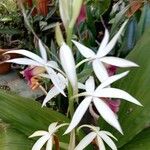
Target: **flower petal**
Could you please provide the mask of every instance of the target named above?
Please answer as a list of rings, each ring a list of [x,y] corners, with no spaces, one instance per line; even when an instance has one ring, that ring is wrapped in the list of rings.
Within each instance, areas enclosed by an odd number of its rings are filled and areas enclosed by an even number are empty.
[[[39,47],[42,58],[46,61],[44,62],[47,62],[47,55],[46,50],[41,41],[40,39],[39,41]]]
[[[29,51],[21,49],[22,50],[12,50],[5,53],[5,54],[12,53],[20,54],[34,60],[40,63],[45,64],[45,60],[44,62],[43,59],[37,55]]]
[[[112,140],[112,139],[102,132],[99,132],[99,136],[103,139],[112,150],[117,150],[117,148],[115,144]]]
[[[42,104],[42,107],[46,105],[46,103],[52,99],[53,98],[60,94],[60,92],[54,85],[49,91],[46,96]]]
[[[39,66],[43,66],[43,65],[36,61],[26,58],[18,58],[14,59],[11,59],[4,62],[13,63],[14,63],[22,65],[30,65]]]
[[[99,80],[101,82],[105,81],[109,76],[107,71],[104,65],[97,59],[93,61],[92,66],[93,64],[93,69],[96,76]]]
[[[100,150],[106,150],[104,143],[100,137],[98,135],[97,138],[96,138],[99,149]]]
[[[106,103],[102,100],[98,98],[93,98],[93,102],[97,110],[100,114],[103,119],[115,128],[121,133],[122,133],[122,130],[116,116]]]
[[[92,100],[92,97],[86,97],[80,104],[76,110],[72,118],[71,122],[69,126],[65,132],[65,134],[69,133],[70,131],[76,127],[81,120],[83,116],[87,110]]]
[[[43,102],[42,107],[46,105],[46,103],[56,96],[60,94],[60,92],[56,86],[53,86],[49,91],[46,96]],[[60,74],[58,72],[58,76],[60,80],[60,85],[59,85],[61,89],[65,90],[64,89],[66,88],[67,82],[64,77]],[[40,76],[50,78],[50,76],[45,74],[41,74]]]
[[[47,62],[47,66],[48,66],[55,69],[55,68],[59,68],[58,64],[54,61],[49,61]]]
[[[100,52],[99,57],[101,57],[105,56],[112,50],[120,36],[122,32],[128,21],[129,20],[125,21],[119,30],[116,34],[107,45],[106,47],[105,45],[105,48],[101,50],[101,54]]]
[[[69,80],[73,88],[75,93],[73,94],[76,94],[78,90],[77,83],[77,76],[76,71],[74,58],[71,50],[65,43],[63,43],[60,49],[60,58],[61,64],[67,76],[67,77]]]
[[[121,67],[137,67],[139,66],[135,63],[131,61],[125,59],[114,57],[102,57],[104,58],[100,58],[100,62],[101,61],[105,63],[110,64],[114,66]]]
[[[89,48],[83,45],[76,41],[72,40],[72,41],[78,49],[82,55],[86,58],[91,58],[95,57],[95,53]]]
[[[51,135],[47,134],[41,137],[41,138],[37,140],[37,142],[33,145],[32,150],[41,150],[41,149],[49,138],[51,137],[49,136]]]
[[[51,136],[48,141],[46,145],[46,150],[52,150],[53,146],[53,137]]]
[[[95,89],[95,84],[94,79],[91,75],[86,81],[85,83],[86,89],[87,92],[92,93],[93,93]]]
[[[108,44],[109,38],[109,33],[107,29],[105,29],[105,32],[104,37],[98,50],[97,55],[98,57],[101,53],[102,50],[103,52],[103,50],[106,46]]]
[[[28,137],[30,138],[40,136],[46,135],[48,132],[41,130],[34,132],[33,134]]]
[[[117,141],[118,141],[116,137],[111,134],[110,132],[101,130],[100,132],[101,132],[111,137]]]
[[[56,86],[56,87],[60,92],[61,93],[65,96],[66,96],[60,84],[60,82],[58,76],[55,71],[51,68],[50,67],[46,67],[46,69],[50,77],[52,82],[53,82],[54,86]]]
[[[50,135],[53,134],[58,123],[59,122],[54,122],[50,124],[48,128],[48,131]]]
[[[81,89],[85,89],[85,85],[79,82],[78,83],[78,88]]]
[[[120,89],[114,88],[105,88],[100,90],[98,89],[97,88],[93,96],[100,97],[116,98],[124,99],[125,100],[133,103],[137,105],[142,106],[142,104],[128,93]]]
[[[74,150],[83,150],[86,146],[90,144],[96,136],[97,134],[94,132],[92,132],[90,133],[83,138],[80,142],[75,148]]]
[[[61,124],[55,127],[54,132],[57,132],[58,129],[62,127],[67,126],[70,124],[68,123],[65,123]]]
[[[107,80],[106,80],[99,85],[96,90],[98,91],[103,88],[108,86],[114,82],[122,78],[128,74],[130,72],[128,71],[115,75],[108,77]]]

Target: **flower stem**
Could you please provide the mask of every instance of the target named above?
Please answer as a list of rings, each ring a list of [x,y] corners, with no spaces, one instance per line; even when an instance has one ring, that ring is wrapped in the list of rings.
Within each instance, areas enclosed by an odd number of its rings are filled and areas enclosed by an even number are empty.
[[[72,48],[72,44],[71,39],[72,39],[73,27],[71,26],[69,26],[67,30],[67,45],[71,48]]]
[[[74,101],[71,97],[73,96],[73,90],[71,85],[69,82],[68,87],[68,92],[69,102],[68,113],[69,111],[68,116],[70,114],[71,117],[73,117],[74,111]],[[68,148],[70,150],[74,150],[75,146],[75,131],[74,128],[71,132],[70,136],[70,140]]]

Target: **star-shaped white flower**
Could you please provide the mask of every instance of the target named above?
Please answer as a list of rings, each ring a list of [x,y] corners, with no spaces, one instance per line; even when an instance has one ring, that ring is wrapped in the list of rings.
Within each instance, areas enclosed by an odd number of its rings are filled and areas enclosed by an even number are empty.
[[[39,46],[41,57],[27,50],[22,50],[24,49],[18,50],[14,50],[6,52],[7,53],[13,53],[20,54],[28,58],[17,58],[6,61],[7,62],[15,63],[18,64],[36,66],[40,66],[45,67],[45,68],[50,76],[51,80],[53,83],[62,94],[65,95],[64,91],[61,88],[59,84],[59,80],[57,76],[57,74],[54,70],[54,69],[60,72],[61,72],[61,71],[58,66],[56,62],[54,61],[48,61],[47,56],[46,50],[41,41],[40,39],[39,42]]]
[[[33,144],[32,150],[41,150],[41,149],[47,141],[46,148],[46,150],[52,150],[53,144],[53,137],[59,128],[63,127],[64,126],[69,125],[64,123],[65,124],[56,125],[59,123],[55,122],[51,124],[50,124],[48,128],[48,131],[46,131],[40,130],[35,132],[30,136],[28,137],[31,138],[39,136],[43,136],[42,137],[38,139],[34,145]]]
[[[43,102],[42,107],[46,105],[46,103],[52,99],[53,98],[60,94],[60,91],[56,88],[55,84],[49,91],[46,96]],[[66,78],[60,73],[57,74],[57,75],[59,79],[59,85],[63,90],[66,89],[67,85],[68,87],[68,82],[67,78]],[[82,83],[78,83],[78,88],[80,89],[84,89],[85,87]],[[50,76],[47,74],[40,74],[40,76],[46,78],[50,79]]]
[[[121,27],[120,29],[113,38],[109,41],[109,33],[107,29],[105,30],[105,34],[100,46],[96,54],[89,48],[83,45],[76,41],[72,40],[73,42],[76,46],[80,52],[86,59],[82,61],[83,62],[89,61],[92,62],[93,69],[95,74],[97,77],[101,82],[105,81],[108,77],[109,76],[107,71],[106,68],[103,63],[109,64],[114,66],[123,67],[137,67],[138,65],[131,61],[120,58],[110,56],[106,56],[113,48],[115,45],[123,30],[127,22],[127,20]],[[78,64],[81,64],[81,62],[80,63]]]
[[[87,127],[91,129],[93,131],[91,132],[83,138],[80,142],[75,148],[74,150],[82,150],[87,146],[88,146],[94,139],[99,149],[100,150],[106,150],[104,143],[104,142],[113,150],[117,150],[117,148],[115,144],[111,138],[115,139],[117,142],[117,140],[110,132],[102,130],[99,129],[101,128],[89,125],[82,125],[82,126],[78,128],[78,132],[81,128],[86,127],[87,129]]]
[[[120,89],[114,88],[109,87],[110,84],[114,82],[127,75],[128,73],[128,71],[126,72],[109,77],[103,82],[95,89],[95,86],[94,79],[92,76],[86,81],[85,86],[86,92],[81,93],[73,97],[85,96],[85,98],[80,104],[76,110],[70,124],[65,133],[66,134],[68,133],[74,128],[78,125],[82,118],[85,113],[89,107],[92,102],[103,119],[107,122],[112,126],[117,129],[121,134],[122,132],[122,130],[115,114],[110,108],[101,98],[114,98],[125,99],[125,100],[136,104],[142,106],[141,103],[136,100],[136,99],[126,92]]]

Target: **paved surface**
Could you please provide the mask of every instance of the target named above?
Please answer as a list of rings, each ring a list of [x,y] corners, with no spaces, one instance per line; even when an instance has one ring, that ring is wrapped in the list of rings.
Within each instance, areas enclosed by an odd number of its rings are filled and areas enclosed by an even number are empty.
[[[12,92],[16,93],[24,97],[33,98],[35,99],[36,98],[41,96],[42,94],[43,96],[43,92],[40,90],[38,90],[32,91],[27,84],[27,82],[23,79],[22,79],[18,76],[16,72],[11,72],[11,73],[3,75],[0,75],[0,88],[7,88]]]

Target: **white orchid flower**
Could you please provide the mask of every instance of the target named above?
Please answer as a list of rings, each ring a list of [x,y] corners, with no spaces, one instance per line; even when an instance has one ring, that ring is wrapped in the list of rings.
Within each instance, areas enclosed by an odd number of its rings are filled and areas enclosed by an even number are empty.
[[[53,98],[60,94],[60,91],[56,88],[55,84],[49,91],[46,96],[43,102],[42,107],[46,105],[46,103],[52,99]],[[57,75],[59,79],[59,84],[62,90],[63,89],[64,90],[68,86],[68,82],[67,78],[65,78],[62,74],[58,73]],[[81,89],[85,89],[85,87],[82,83],[78,82],[78,88]],[[40,74],[40,76],[46,78],[50,79],[50,76],[47,74]]]
[[[76,41],[72,40],[73,42],[76,46],[80,52],[86,59],[79,63],[79,64],[83,64],[81,63],[84,62],[88,61],[92,62],[93,69],[95,74],[97,77],[101,82],[105,81],[108,77],[109,76],[105,66],[103,63],[109,64],[114,66],[123,67],[137,67],[138,65],[128,60],[127,60],[120,58],[110,56],[106,56],[113,48],[115,45],[122,32],[124,28],[127,23],[127,20],[121,27],[120,29],[113,38],[109,41],[109,33],[107,29],[105,30],[105,34],[100,46],[96,54],[89,48],[83,45]]]
[[[63,43],[60,49],[60,54],[59,52],[61,64],[65,72],[68,79],[71,84],[74,91],[74,94],[77,94],[78,90],[77,81],[77,76],[76,72],[75,61],[73,56],[72,51],[69,47],[69,46],[64,43]]]
[[[46,50],[41,41],[40,39],[39,41],[39,46],[41,57],[29,51],[21,49],[22,50],[14,50],[6,52],[7,53],[13,53],[20,54],[26,57],[29,57],[27,58],[17,58],[6,61],[7,62],[19,64],[26,65],[40,66],[45,67],[45,68],[50,76],[51,80],[53,83],[62,94],[65,95],[64,91],[61,88],[59,84],[59,80],[55,71],[54,70],[54,69],[60,72],[62,71],[58,68],[58,67],[57,63],[53,61],[48,61],[47,59],[47,55]]]
[[[68,133],[77,126],[81,120],[83,116],[89,107],[92,102],[103,119],[107,122],[112,126],[117,129],[121,134],[122,132],[122,130],[115,114],[110,108],[101,98],[114,98],[125,99],[125,100],[136,104],[142,106],[141,103],[136,100],[136,99],[126,92],[120,89],[108,87],[108,85],[109,85],[114,82],[127,75],[128,73],[128,71],[126,72],[109,77],[106,81],[102,82],[95,90],[95,86],[94,79],[92,76],[87,80],[85,84],[86,92],[81,93],[75,96],[74,95],[74,99],[76,97],[85,96],[85,98],[80,104],[76,110],[69,126],[65,132],[66,135]]]
[[[41,149],[47,141],[46,148],[46,150],[52,150],[53,144],[53,137],[59,128],[63,127],[64,126],[69,125],[65,123],[64,124],[56,125],[59,123],[55,122],[51,124],[50,124],[48,128],[48,131],[46,131],[40,130],[35,132],[30,136],[28,137],[31,138],[39,136],[43,136],[42,137],[38,139],[36,143],[33,145],[32,150],[41,150]]]
[[[87,146],[88,146],[94,139],[99,149],[100,150],[106,150],[104,143],[104,142],[113,150],[117,150],[117,148],[115,144],[111,138],[115,139],[117,142],[117,140],[110,132],[102,130],[99,129],[101,128],[89,125],[83,125],[79,127],[78,130],[78,132],[81,128],[86,127],[90,128],[93,131],[91,132],[83,138],[80,142],[75,148],[74,150],[82,150]]]

